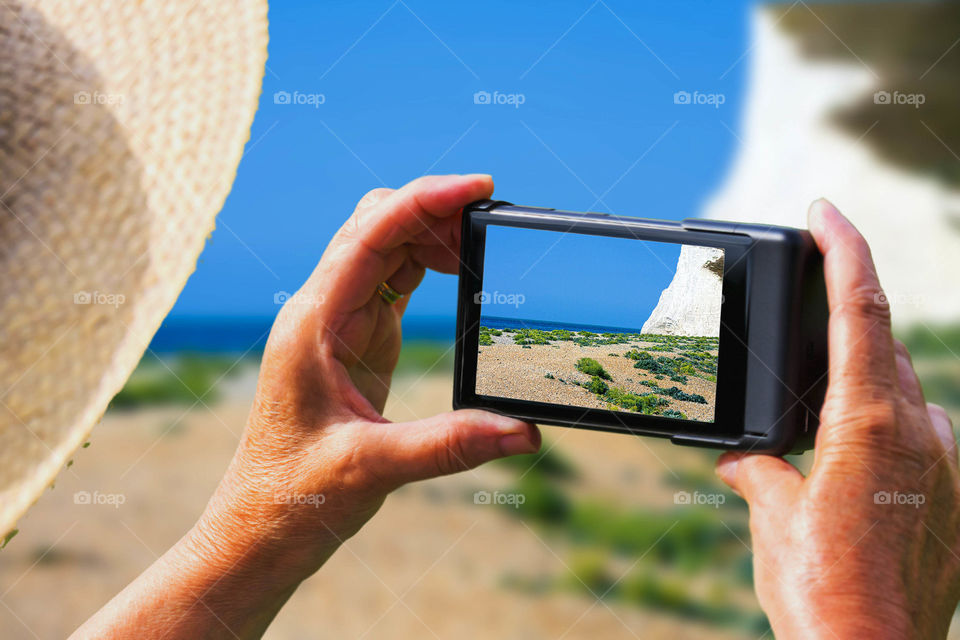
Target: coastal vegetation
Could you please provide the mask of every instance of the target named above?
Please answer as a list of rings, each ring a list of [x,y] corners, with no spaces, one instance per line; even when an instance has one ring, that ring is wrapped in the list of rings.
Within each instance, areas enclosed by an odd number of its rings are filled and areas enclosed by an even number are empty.
[[[576,369],[588,375],[600,378],[606,380],[612,380],[610,374],[594,359],[585,357],[579,359],[575,365]]]
[[[517,326],[491,327],[483,324],[480,328],[480,347],[500,346],[533,350],[532,359],[517,360],[518,371],[533,366],[546,386],[529,386],[526,377],[514,378],[508,360],[498,360],[507,368],[496,378],[491,377],[486,395],[501,394],[506,397],[577,405],[576,393],[560,390],[567,385],[578,387],[595,397],[599,405],[579,399],[581,406],[601,406],[611,409],[681,419],[712,420],[718,358],[719,338],[707,336],[682,336],[624,331],[592,331],[588,329]],[[637,371],[637,376],[626,375],[625,366]],[[570,359],[571,352],[583,354]],[[702,405],[704,409],[695,409],[694,405]]]

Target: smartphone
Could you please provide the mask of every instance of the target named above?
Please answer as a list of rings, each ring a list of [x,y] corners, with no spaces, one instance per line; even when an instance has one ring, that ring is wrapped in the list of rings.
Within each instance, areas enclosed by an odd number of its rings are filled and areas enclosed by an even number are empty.
[[[827,307],[821,255],[807,230],[696,219],[669,221],[521,206],[490,200],[470,204],[463,210],[453,407],[484,409],[534,422],[636,435],[667,437],[677,444],[781,454],[812,448],[827,381]]]

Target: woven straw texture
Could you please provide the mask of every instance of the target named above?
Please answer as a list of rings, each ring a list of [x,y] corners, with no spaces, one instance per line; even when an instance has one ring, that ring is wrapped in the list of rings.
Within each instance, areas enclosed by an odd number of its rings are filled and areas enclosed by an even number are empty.
[[[0,241],[0,527],[1,537],[42,493],[86,437],[135,366],[190,275],[233,182],[259,98],[267,45],[267,9],[265,0],[5,0],[0,7]]]

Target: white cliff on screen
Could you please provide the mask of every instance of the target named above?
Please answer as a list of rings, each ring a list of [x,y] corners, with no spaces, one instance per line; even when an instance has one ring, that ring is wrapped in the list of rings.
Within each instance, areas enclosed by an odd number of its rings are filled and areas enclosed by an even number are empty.
[[[706,336],[715,337],[719,335],[722,294],[723,253],[721,249],[684,245],[681,250],[675,275],[668,287],[661,294],[658,304],[642,327],[642,333],[662,334],[686,336]]]

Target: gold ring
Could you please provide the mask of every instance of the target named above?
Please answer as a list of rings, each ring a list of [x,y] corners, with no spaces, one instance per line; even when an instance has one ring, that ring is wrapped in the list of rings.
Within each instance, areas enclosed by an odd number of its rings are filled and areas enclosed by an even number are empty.
[[[377,285],[377,292],[384,301],[389,304],[393,304],[403,297],[403,294],[399,293],[384,281]]]

